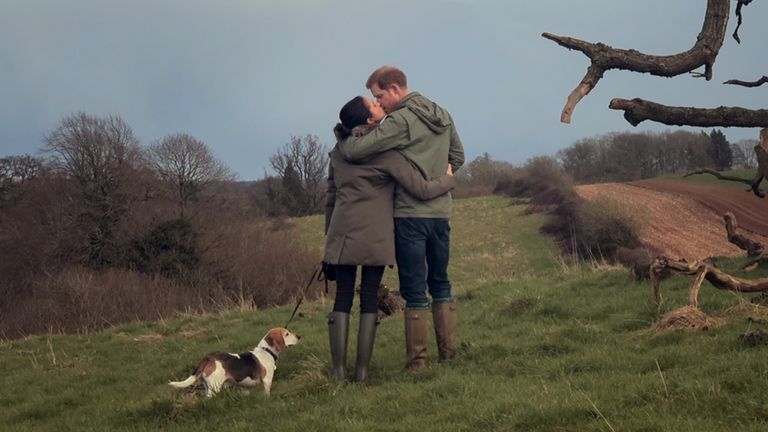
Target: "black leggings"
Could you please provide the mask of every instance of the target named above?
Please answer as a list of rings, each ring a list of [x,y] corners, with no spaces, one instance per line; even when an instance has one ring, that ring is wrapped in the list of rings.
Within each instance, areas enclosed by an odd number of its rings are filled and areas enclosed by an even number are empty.
[[[343,312],[348,313],[351,311],[354,295],[357,266],[353,265],[336,265],[336,296],[333,310],[337,312]],[[378,307],[378,303],[377,294],[384,271],[384,266],[362,266],[362,275],[360,301],[360,313],[377,313]]]

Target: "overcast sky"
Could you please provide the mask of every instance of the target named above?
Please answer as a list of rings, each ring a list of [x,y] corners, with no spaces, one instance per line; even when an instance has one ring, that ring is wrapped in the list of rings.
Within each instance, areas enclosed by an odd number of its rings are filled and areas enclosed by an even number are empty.
[[[721,105],[768,109],[768,88],[750,89],[720,85],[725,79],[755,80],[768,72],[765,42],[768,38],[768,5],[757,1],[747,8],[739,45],[729,35],[716,62],[712,82],[685,76],[669,79],[621,71],[608,71],[596,89],[576,107],[571,125],[560,124],[559,117],[567,95],[583,77],[589,61],[582,53],[571,52],[539,36],[545,31],[662,55],[688,50],[695,42],[705,12],[706,0],[578,0],[392,0],[373,2],[362,0],[125,0],[0,0],[0,156],[39,152],[43,138],[64,116],[81,111],[94,115],[119,114],[132,128],[145,146],[170,133],[186,132],[206,142],[218,157],[244,180],[260,179],[269,168],[268,157],[295,135],[315,134],[329,146],[340,106],[353,96],[367,93],[364,84],[371,71],[382,64],[398,65],[407,73],[410,86],[451,111],[469,160],[487,151],[493,158],[519,164],[534,155],[551,154],[581,138],[621,130],[661,130],[668,127],[646,123],[632,129],[619,112],[607,109],[611,97],[640,97],[671,105],[714,107]],[[758,137],[756,129],[725,129],[730,141]],[[732,7],[729,34],[736,25]]]

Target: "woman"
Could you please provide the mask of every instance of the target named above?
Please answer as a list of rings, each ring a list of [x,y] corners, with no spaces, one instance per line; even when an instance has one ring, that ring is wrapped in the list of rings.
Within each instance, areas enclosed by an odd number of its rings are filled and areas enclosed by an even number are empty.
[[[333,374],[339,380],[346,380],[346,357],[349,319],[354,293],[357,265],[362,266],[360,298],[360,324],[358,336],[355,380],[362,383],[366,382],[375,337],[378,304],[377,295],[385,265],[395,265],[393,203],[395,182],[419,199],[428,200],[448,192],[456,186],[449,165],[447,175],[428,182],[418,169],[397,151],[389,151],[376,155],[363,164],[352,164],[345,161],[337,146],[329,154],[330,158],[326,207],[326,235],[325,262],[336,265],[336,296],[333,310],[328,318]],[[343,106],[339,115],[341,121],[334,129],[337,139],[342,140],[353,134],[360,136],[374,129],[385,115],[380,105],[359,95]]]

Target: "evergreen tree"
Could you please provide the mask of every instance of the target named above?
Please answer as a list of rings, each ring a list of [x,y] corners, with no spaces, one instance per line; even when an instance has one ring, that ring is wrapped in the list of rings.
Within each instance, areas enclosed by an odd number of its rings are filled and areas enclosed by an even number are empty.
[[[730,145],[722,131],[713,129],[710,135],[710,143],[708,151],[713,161],[716,170],[720,171],[730,169],[732,165],[732,155]]]

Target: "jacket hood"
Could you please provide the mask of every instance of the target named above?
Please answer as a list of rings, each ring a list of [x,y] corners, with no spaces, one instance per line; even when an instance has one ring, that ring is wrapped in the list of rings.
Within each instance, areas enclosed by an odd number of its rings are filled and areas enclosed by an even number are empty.
[[[428,126],[431,131],[437,134],[441,134],[447,130],[452,124],[452,120],[447,111],[417,92],[411,92],[400,101],[400,106],[411,111],[413,113]]]

